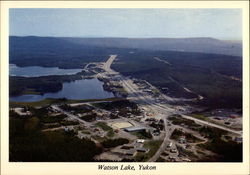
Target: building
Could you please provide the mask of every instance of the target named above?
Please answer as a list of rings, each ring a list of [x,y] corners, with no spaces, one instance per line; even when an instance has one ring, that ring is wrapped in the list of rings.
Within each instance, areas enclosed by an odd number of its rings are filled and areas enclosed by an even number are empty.
[[[127,132],[129,132],[142,131],[148,129],[146,127],[138,126],[133,127],[135,126],[131,127],[128,127],[123,129]]]
[[[137,139],[137,141],[135,142],[140,143],[144,143],[146,141],[143,139]]]
[[[137,152],[141,152],[145,153],[149,151],[149,149],[142,147],[138,147],[140,148],[136,148]]]
[[[124,151],[124,154],[128,156],[135,156],[137,152],[135,149],[132,149]]]
[[[243,140],[242,137],[235,137],[234,141],[240,143],[242,143]]]

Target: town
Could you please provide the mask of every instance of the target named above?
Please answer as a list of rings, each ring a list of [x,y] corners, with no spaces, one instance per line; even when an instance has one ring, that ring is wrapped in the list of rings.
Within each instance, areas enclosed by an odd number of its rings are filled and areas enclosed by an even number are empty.
[[[63,99],[59,102],[43,106],[25,106],[16,104],[11,106],[10,112],[22,118],[43,114],[43,121],[42,132],[57,131],[61,131],[72,134],[80,139],[88,139],[94,142],[95,144],[103,147],[103,151],[99,154],[95,155],[94,160],[99,161],[166,162],[183,162],[206,161],[212,161],[219,155],[209,147],[215,147],[217,143],[211,142],[211,140],[218,139],[226,143],[230,142],[242,143],[242,112],[235,109],[220,109],[210,110],[185,103],[187,101],[198,101],[204,97],[198,94],[196,98],[191,99],[179,98],[174,98],[160,92],[161,91],[147,81],[124,76],[110,68],[114,61],[116,61],[117,55],[110,55],[109,59],[105,62],[98,62],[90,63],[84,67],[84,71],[90,75],[81,78],[97,78],[104,83],[104,89],[115,94],[115,98],[80,102],[70,102]]]

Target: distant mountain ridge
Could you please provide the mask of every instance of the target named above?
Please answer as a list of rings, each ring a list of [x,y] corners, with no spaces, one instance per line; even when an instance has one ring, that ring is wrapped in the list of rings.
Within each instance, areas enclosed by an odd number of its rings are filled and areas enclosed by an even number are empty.
[[[22,42],[26,40],[46,40],[48,43],[50,40],[54,42],[55,40],[60,41],[66,41],[71,43],[75,46],[78,45],[99,47],[118,48],[144,49],[151,50],[173,51],[190,52],[208,53],[228,55],[238,56],[242,56],[242,43],[239,41],[233,41],[221,40],[207,37],[191,38],[95,38],[61,37],[46,37],[28,36],[22,37],[14,36],[10,36],[10,40]]]

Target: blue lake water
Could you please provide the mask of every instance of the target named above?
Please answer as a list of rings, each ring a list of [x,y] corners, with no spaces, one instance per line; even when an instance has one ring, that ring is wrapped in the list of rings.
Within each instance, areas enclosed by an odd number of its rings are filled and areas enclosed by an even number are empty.
[[[35,95],[31,94],[18,96],[14,97],[10,97],[10,101],[25,102],[30,102],[42,100],[46,98],[57,98],[78,99],[100,99],[114,97],[113,93],[112,92],[108,92],[103,89],[103,82],[102,82],[97,79],[81,79],[83,80],[78,80],[68,83],[63,83],[63,87],[61,91],[54,93],[46,93],[43,95]]]
[[[31,77],[47,76],[50,75],[68,75],[77,73],[82,71],[82,69],[61,69],[57,67],[47,67],[33,66],[23,67],[19,67],[14,64],[10,64],[9,68],[10,70],[10,75],[13,76]]]

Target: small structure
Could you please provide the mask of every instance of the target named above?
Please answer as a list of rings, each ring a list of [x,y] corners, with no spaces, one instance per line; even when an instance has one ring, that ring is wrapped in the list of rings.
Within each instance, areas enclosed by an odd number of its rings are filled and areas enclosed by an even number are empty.
[[[144,143],[146,141],[143,139],[137,139],[137,141],[135,142],[140,143]]]
[[[179,140],[179,143],[182,144],[186,143],[186,139],[183,137],[182,136]]]
[[[69,130],[68,126],[67,128],[66,126],[64,129],[65,132],[68,132]]]
[[[31,115],[31,112],[29,111],[25,108],[18,107],[13,109],[18,115],[23,116],[27,116]]]
[[[137,152],[135,149],[130,149],[125,151],[124,150],[125,155],[131,156],[135,156]]]
[[[239,142],[237,143],[242,143],[243,139],[242,141],[242,137],[235,137],[234,141]]]
[[[141,152],[145,153],[149,151],[149,149],[142,147],[138,147],[140,148],[136,148],[137,152]]]
[[[172,146],[172,142],[169,142],[167,146],[167,148],[171,148]]]

